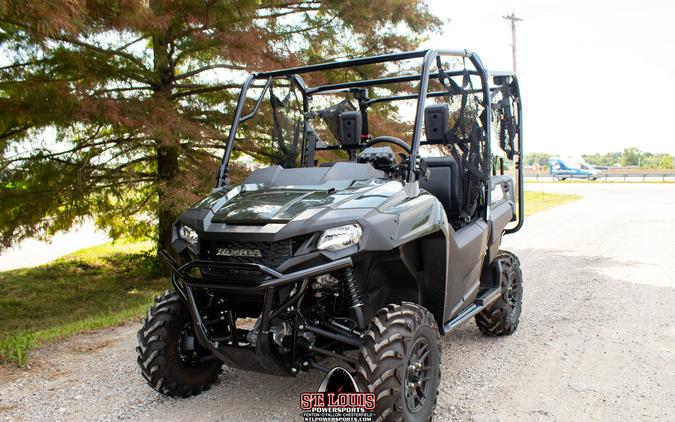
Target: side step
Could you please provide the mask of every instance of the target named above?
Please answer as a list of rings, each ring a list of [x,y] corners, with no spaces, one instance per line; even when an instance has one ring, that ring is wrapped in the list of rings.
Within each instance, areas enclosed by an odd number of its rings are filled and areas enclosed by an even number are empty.
[[[474,302],[445,324],[443,328],[445,333],[447,333],[480,312],[486,307],[499,298],[501,292],[501,288],[494,288],[485,291],[478,297],[476,298]]]

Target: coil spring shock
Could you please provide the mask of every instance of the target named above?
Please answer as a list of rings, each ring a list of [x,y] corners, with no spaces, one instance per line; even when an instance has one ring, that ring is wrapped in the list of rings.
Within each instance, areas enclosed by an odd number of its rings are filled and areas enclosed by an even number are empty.
[[[362,308],[364,304],[363,299],[359,290],[354,273],[353,268],[346,268],[343,273],[343,280],[346,294],[351,302],[351,308],[354,310],[358,327],[361,329],[365,329],[365,320]]]
[[[355,276],[352,268],[348,268],[344,270],[343,275],[346,291],[347,289],[347,294],[351,302],[352,307],[363,306],[363,301],[357,285]]]

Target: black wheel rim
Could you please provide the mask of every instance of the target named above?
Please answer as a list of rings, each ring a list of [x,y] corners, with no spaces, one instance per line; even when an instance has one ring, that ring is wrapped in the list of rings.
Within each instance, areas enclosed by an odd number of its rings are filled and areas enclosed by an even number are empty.
[[[204,365],[209,360],[210,354],[205,351],[198,343],[197,339],[195,337],[192,323],[188,322],[179,333],[178,340],[176,345],[177,349],[177,355],[181,364],[187,367],[199,367]]]
[[[406,375],[406,379],[404,387],[406,405],[411,412],[415,413],[419,412],[427,401],[429,396],[431,384],[431,349],[429,343],[426,338],[420,337],[415,342],[407,362]]]
[[[506,300],[512,310],[517,306],[518,298],[518,285],[515,274],[511,273],[509,276],[509,280],[507,292],[506,296]]]

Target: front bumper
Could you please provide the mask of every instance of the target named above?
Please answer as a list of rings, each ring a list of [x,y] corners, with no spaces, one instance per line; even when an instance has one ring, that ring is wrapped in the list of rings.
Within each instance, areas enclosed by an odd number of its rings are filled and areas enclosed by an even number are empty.
[[[308,279],[354,266],[350,257],[344,258],[294,272],[283,274],[263,265],[194,260],[180,266],[165,250],[158,250],[158,256],[172,269],[172,283],[186,302],[193,321],[196,336],[201,345],[209,350],[217,357],[230,366],[242,369],[279,375],[293,375],[292,367],[280,361],[271,349],[270,321],[286,308],[294,304],[306,293]],[[197,305],[194,294],[194,288],[203,288],[235,294],[239,292],[263,292],[263,302],[259,333],[254,347],[244,347],[229,342],[212,339],[205,325]],[[194,277],[190,273],[193,268],[206,269],[242,270],[258,272],[265,276],[259,281],[240,281],[227,278],[210,278]],[[297,292],[275,307],[274,302],[277,289],[302,280],[301,286]],[[331,333],[342,341],[355,345],[361,340],[341,334]],[[311,329],[310,324],[305,324],[305,328]],[[315,330],[323,330],[318,327],[314,327]]]

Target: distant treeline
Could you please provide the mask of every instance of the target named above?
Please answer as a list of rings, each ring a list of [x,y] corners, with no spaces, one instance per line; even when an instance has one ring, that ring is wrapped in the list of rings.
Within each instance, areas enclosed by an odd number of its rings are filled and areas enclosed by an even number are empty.
[[[623,152],[615,152],[587,154],[581,156],[586,162],[595,166],[620,167],[634,166],[635,167],[655,169],[675,169],[675,156],[664,153],[658,153],[644,152],[634,146],[623,150]],[[525,164],[531,166],[536,166],[547,167],[551,157],[559,156],[555,154],[540,152],[533,152],[525,155]]]

